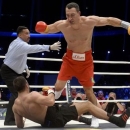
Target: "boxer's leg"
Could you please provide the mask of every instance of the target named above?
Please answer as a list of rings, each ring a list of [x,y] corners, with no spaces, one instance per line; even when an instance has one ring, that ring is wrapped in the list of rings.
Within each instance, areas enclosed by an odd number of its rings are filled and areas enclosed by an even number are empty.
[[[61,95],[62,91],[63,91],[67,81],[57,80],[55,84],[55,99],[58,99]]]
[[[72,64],[67,60],[66,59],[66,53],[64,57],[63,55],[63,60],[60,71],[59,72],[57,80],[55,84],[55,99],[58,99],[60,97],[63,90],[68,80],[70,80],[72,77],[72,69],[70,65]]]
[[[88,74],[84,73],[84,76],[81,77],[80,75],[79,81],[82,86],[83,86],[87,99],[92,102],[96,107],[97,105],[97,99],[93,91],[92,85],[93,87],[94,82],[92,76],[93,78],[92,74],[90,75],[86,75]],[[93,116],[92,117],[91,127],[95,127],[95,128],[99,127],[99,122],[97,118]]]
[[[90,101],[95,105],[97,106],[97,99],[93,91],[93,88],[92,87],[88,87],[84,86],[84,90],[89,101]],[[99,127],[99,122],[97,118],[93,116],[92,117],[91,127],[95,127],[95,128]]]
[[[92,87],[88,87],[84,86],[84,89],[87,97],[89,101],[90,101],[95,105],[97,106],[97,99],[93,91],[93,88]],[[99,127],[99,122],[97,118],[93,116],[92,117],[91,127],[95,127],[95,128]]]
[[[127,109],[122,115],[118,117],[111,115],[102,109],[97,107],[97,106],[94,105],[89,101],[85,102],[79,103],[74,103],[73,106],[74,104],[77,110],[79,116],[80,115],[86,112],[89,112],[96,117],[102,119],[106,120],[120,127],[125,127],[126,123],[130,116],[130,108],[127,108]]]
[[[97,106],[97,99],[93,91],[93,89],[94,88],[90,87],[83,86],[84,90],[89,101],[90,101],[95,105]]]
[[[93,91],[92,85],[93,86],[95,82],[93,78],[94,74],[93,72],[94,68],[93,63],[93,59],[91,54],[91,50],[89,53],[88,51],[86,58],[86,62],[84,62],[84,64],[82,68],[81,74],[77,76],[79,83],[83,86],[87,99],[93,103],[93,104],[97,106],[97,99]],[[91,127],[95,127],[95,128],[99,127],[99,123],[98,119],[93,116],[92,117]]]

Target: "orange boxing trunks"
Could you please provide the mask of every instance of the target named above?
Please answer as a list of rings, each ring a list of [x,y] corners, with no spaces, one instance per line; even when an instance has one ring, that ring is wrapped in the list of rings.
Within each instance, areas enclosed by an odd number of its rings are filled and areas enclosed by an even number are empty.
[[[58,75],[58,80],[69,80],[73,77],[76,77],[81,85],[85,87],[92,87],[94,83],[93,75],[95,74],[93,74],[94,68],[93,61],[92,52],[91,50],[81,54],[82,53],[74,53],[73,51],[69,50],[68,49],[65,55],[64,55],[62,59],[63,59],[63,60],[60,71]]]

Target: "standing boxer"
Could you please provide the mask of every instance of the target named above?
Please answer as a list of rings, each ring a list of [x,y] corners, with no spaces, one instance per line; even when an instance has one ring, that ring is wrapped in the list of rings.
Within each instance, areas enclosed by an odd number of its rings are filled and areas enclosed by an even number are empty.
[[[48,25],[44,22],[40,21],[36,23],[36,25],[35,30],[39,33],[53,33],[62,32],[67,43],[67,51],[63,58],[63,60],[59,74],[57,80],[55,84],[55,90],[56,90],[55,94],[56,100],[60,96],[62,91],[65,86],[66,82],[72,78],[74,76],[78,79],[79,83],[83,86],[84,89],[88,99],[94,104],[97,105],[97,100],[93,92],[93,90],[92,86],[94,85],[93,74],[93,70],[94,70],[92,53],[91,48],[91,44],[93,32],[94,27],[110,25],[116,27],[121,27],[127,29],[129,34],[130,34],[130,23],[121,20],[117,18],[111,17],[86,16],[80,16],[81,12],[80,11],[79,5],[76,3],[72,2],[72,3],[67,4],[65,9],[66,15],[67,20],[60,20],[52,24]],[[96,127],[100,125],[96,122],[98,122],[95,118],[93,123],[91,124]]]

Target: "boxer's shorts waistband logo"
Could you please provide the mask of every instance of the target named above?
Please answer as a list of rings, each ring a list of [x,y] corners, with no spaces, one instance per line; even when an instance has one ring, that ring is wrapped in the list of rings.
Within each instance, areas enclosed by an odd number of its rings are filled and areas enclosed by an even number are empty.
[[[73,61],[74,60],[81,61],[85,61],[85,54],[83,54],[73,53],[72,56]]]

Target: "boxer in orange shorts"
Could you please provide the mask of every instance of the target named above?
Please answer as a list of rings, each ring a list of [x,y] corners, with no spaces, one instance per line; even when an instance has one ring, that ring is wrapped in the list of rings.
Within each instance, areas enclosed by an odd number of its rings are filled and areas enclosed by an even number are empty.
[[[76,77],[81,85],[84,86],[93,86],[94,82],[93,77],[93,58],[91,52],[91,50],[81,54],[79,53],[74,53],[70,50],[67,49],[67,53],[63,56],[63,61],[60,71],[58,75],[58,80],[65,80],[63,81],[69,80],[73,77]]]
[[[58,78],[55,84],[55,97],[57,100],[60,96],[66,84],[67,80],[71,79],[72,75],[73,76],[77,77],[81,85],[83,85],[87,98],[94,104],[97,105],[97,100],[94,94],[92,86],[94,82],[93,81],[93,60],[91,54],[91,47],[93,31],[95,27],[110,25],[109,26],[117,27],[121,27],[127,30],[129,35],[130,33],[130,23],[114,17],[109,17],[89,16],[80,16],[81,12],[80,11],[79,5],[76,3],[72,2],[68,4],[67,4],[65,9],[66,15],[67,20],[60,20],[55,22],[55,23],[47,25],[46,23],[42,21],[38,21],[36,24],[35,28],[36,32],[41,33],[53,33],[62,32],[67,43],[67,53],[65,57],[63,57],[63,61],[60,72],[58,76]],[[99,125],[98,124],[94,126],[98,127]],[[97,120],[94,122],[97,123]],[[81,60],[76,60],[79,59]]]

